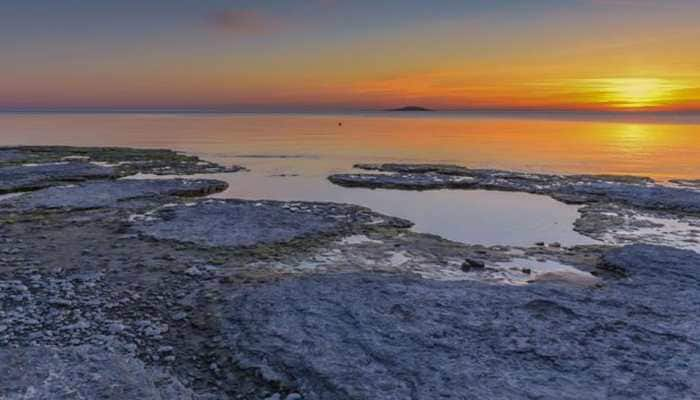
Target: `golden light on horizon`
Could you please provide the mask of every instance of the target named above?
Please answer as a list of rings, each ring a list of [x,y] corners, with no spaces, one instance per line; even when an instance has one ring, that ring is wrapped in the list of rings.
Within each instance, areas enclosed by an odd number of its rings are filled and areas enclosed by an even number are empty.
[[[627,109],[635,109],[652,107],[669,106],[680,99],[680,91],[689,88],[684,83],[661,78],[607,78],[605,79],[592,79],[583,81],[584,90],[591,93],[597,103],[604,103],[614,108]]]

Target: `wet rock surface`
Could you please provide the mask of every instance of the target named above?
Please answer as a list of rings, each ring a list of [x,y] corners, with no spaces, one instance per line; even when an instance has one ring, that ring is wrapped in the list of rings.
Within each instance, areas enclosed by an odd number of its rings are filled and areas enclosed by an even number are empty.
[[[190,180],[178,179],[156,180],[134,180],[127,179],[121,180],[93,182],[64,187],[53,187],[37,191],[2,201],[0,199],[0,210],[25,212],[46,209],[53,209],[70,210],[115,207],[121,202],[134,199],[166,197],[173,196],[202,196],[225,190],[227,186],[225,182],[213,180]]]
[[[322,203],[230,200],[209,200],[190,205],[163,208],[134,223],[135,229],[146,236],[161,240],[173,240],[211,246],[243,247],[288,242],[298,238],[347,232],[369,225],[378,225],[409,228],[412,224],[407,221],[382,215],[362,207],[343,204]]]
[[[681,213],[700,213],[700,192],[688,189],[669,187],[653,184],[648,178],[629,176],[587,175],[552,175],[494,170],[472,169],[448,165],[411,165],[393,164],[373,165],[359,164],[356,168],[386,172],[390,174],[341,174],[329,176],[329,180],[336,184],[349,187],[379,188],[413,190],[452,189],[474,189],[514,191],[548,195],[565,203],[578,204],[601,202],[619,203],[635,207],[652,210],[675,211]]]
[[[406,190],[428,190],[449,189],[515,191],[548,196],[565,203],[583,206],[579,211],[581,215],[574,225],[574,231],[604,243],[619,245],[638,243],[661,244],[696,250],[700,250],[700,192],[692,188],[692,181],[675,181],[675,186],[661,185],[646,177],[606,175],[553,175],[482,169],[473,169],[450,165],[396,164],[359,164],[356,168],[382,172],[379,173],[341,174],[329,176],[330,181],[341,186]]]
[[[63,163],[20,166],[14,166],[0,167],[0,194],[21,191],[27,191],[39,189],[51,186],[96,179],[112,179],[118,176],[113,168],[89,163],[71,162]]]
[[[606,267],[627,277],[602,290],[566,288],[535,285],[508,288],[476,282],[443,282],[399,276],[371,274],[337,274],[260,286],[231,296],[225,304],[228,311],[223,330],[241,365],[260,370],[264,377],[297,385],[308,399],[432,399],[439,398],[462,399],[560,399],[564,398],[621,399],[695,398],[700,395],[700,321],[695,311],[699,306],[700,256],[696,253],[655,246],[629,246],[605,256]]]
[[[202,160],[197,157],[180,153],[166,149],[141,149],[121,147],[83,147],[61,146],[19,146],[15,147],[0,147],[0,166],[32,163],[36,164],[61,162],[66,160],[100,162],[114,165],[115,170],[120,176],[131,175],[138,173],[162,175],[187,175],[205,173],[238,172],[245,169],[239,166],[232,166],[226,167],[207,161]]]

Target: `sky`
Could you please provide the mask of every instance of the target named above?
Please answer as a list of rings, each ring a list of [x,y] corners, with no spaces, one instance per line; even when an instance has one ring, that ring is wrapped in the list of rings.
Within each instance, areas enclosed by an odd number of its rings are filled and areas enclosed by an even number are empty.
[[[700,1],[696,0],[320,0],[89,0],[3,0],[0,4],[0,109],[125,108],[131,109],[178,108],[252,111],[257,110],[362,110],[417,105],[440,109],[570,110],[621,111],[700,111]]]

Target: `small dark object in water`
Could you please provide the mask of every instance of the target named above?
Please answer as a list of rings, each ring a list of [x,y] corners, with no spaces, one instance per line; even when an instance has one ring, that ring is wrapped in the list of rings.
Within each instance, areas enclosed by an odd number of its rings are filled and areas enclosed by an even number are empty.
[[[535,245],[537,246],[541,246],[539,247],[545,246],[545,243],[543,242],[536,242]]]
[[[528,275],[532,273],[531,269],[529,268],[523,268],[521,271],[526,274],[528,274]]]
[[[481,269],[485,268],[485,263],[481,261],[477,260],[470,259],[466,259],[462,265],[461,268],[464,272],[468,272],[472,270],[473,269]]]

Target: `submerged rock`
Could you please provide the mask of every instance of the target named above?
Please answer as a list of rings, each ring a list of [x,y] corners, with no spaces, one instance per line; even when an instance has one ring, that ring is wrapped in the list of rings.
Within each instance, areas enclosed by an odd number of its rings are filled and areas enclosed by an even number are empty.
[[[59,209],[68,210],[100,208],[117,206],[119,202],[136,199],[175,196],[201,196],[225,190],[228,185],[224,182],[215,180],[194,180],[174,179],[152,180],[137,180],[127,179],[123,180],[92,182],[71,186],[47,188],[3,201],[0,201],[0,210],[4,208],[11,210],[28,211],[40,209]]]
[[[224,320],[222,328],[238,365],[258,371],[269,380],[298,387],[306,399],[498,399],[577,399],[623,399],[694,398],[700,395],[700,319],[696,310],[700,308],[700,254],[658,246],[629,246],[606,256],[606,268],[624,270],[629,277],[611,281],[606,289],[575,289],[539,284],[508,288],[476,282],[439,282],[397,275],[362,274],[336,274],[271,283],[236,292],[223,305]]]
[[[19,191],[29,191],[57,185],[94,179],[107,179],[116,178],[118,175],[113,168],[90,163],[76,162],[63,163],[19,166],[9,166],[0,168],[0,194]]]
[[[348,232],[364,227],[376,226],[409,227],[411,223],[404,220],[379,214],[366,208],[352,205],[327,203],[231,200],[207,200],[191,205],[181,205],[163,208],[149,215],[147,219],[134,221],[134,228],[144,235],[161,240],[172,240],[199,244],[209,246],[244,247],[287,242],[299,238]]]

